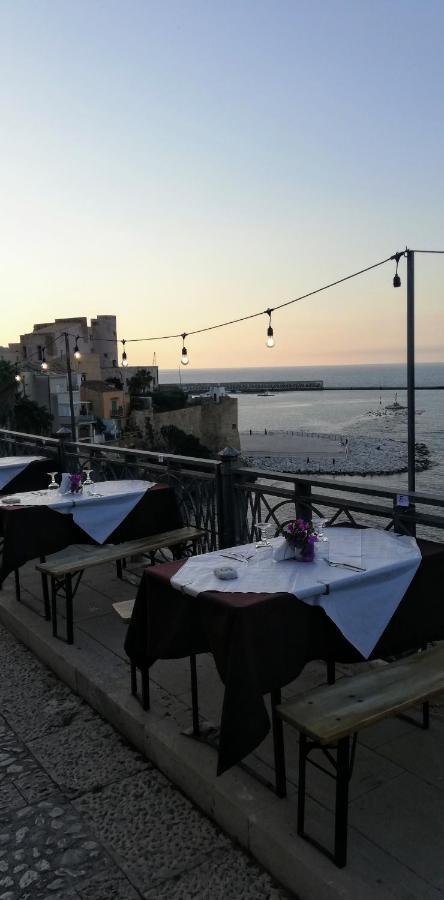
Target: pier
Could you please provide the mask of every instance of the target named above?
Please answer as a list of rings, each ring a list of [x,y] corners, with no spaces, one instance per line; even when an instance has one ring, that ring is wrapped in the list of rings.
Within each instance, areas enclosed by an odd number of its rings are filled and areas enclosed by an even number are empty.
[[[326,386],[321,379],[314,381],[259,381],[217,382],[217,386],[224,387],[227,393],[273,393],[307,391],[387,391],[392,392],[408,390],[406,386],[393,385],[389,386],[373,385]],[[159,390],[168,390],[174,388],[180,388],[187,393],[202,394],[209,392],[216,382],[197,382],[195,383],[166,383],[159,385]],[[414,390],[444,390],[444,385],[416,385]]]

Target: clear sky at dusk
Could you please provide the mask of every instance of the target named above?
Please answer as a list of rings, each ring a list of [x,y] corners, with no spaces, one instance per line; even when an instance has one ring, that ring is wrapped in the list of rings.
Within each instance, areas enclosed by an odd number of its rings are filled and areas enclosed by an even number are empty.
[[[0,345],[15,340],[35,322],[73,315],[117,314],[120,338],[186,331],[277,304],[386,257],[405,246],[444,249],[444,178],[443,55],[444,7],[442,0],[283,0],[273,3],[260,0],[164,0],[0,0],[0,284],[2,311]],[[281,312],[274,316],[276,347],[265,349],[266,318],[186,340],[193,367],[395,362],[405,359],[405,263],[401,262],[402,289],[392,289],[392,264]],[[417,359],[444,361],[443,257],[417,256]],[[154,349],[163,369],[177,365],[181,342],[169,341],[129,346],[129,363],[150,363]]]

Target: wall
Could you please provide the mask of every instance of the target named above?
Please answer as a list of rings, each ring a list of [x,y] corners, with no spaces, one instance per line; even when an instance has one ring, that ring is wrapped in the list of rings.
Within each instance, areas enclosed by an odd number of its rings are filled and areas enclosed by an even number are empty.
[[[236,398],[225,398],[221,401],[203,400],[201,403],[178,410],[153,414],[153,428],[159,435],[162,427],[172,425],[197,438],[215,454],[228,445],[240,449],[240,442],[238,430],[238,411]]]

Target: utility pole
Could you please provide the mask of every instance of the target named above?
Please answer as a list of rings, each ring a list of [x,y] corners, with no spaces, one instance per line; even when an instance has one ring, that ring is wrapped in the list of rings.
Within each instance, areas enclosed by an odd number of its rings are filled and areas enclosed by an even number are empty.
[[[407,433],[408,455],[408,491],[415,491],[415,327],[414,318],[415,314],[414,305],[414,251],[406,250],[407,260]]]
[[[70,358],[70,353],[68,333],[64,332],[66,356],[68,386],[70,406],[71,428],[72,441],[76,442],[76,430],[73,397],[72,376]]]

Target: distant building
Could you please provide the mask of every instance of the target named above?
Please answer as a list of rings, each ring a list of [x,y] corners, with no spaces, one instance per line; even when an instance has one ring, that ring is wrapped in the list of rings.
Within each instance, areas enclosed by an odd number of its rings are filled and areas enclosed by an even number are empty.
[[[62,427],[71,428],[71,413],[67,374],[60,362],[55,361],[52,370],[47,372],[42,372],[38,363],[30,364],[22,371],[22,389],[25,396],[47,409],[53,417],[51,428],[53,435]],[[78,373],[72,373],[72,380],[73,389],[72,393],[76,436],[76,440],[94,443],[96,439],[96,418],[89,402],[82,400],[80,391],[81,377]]]
[[[21,366],[28,362],[40,362],[44,355],[50,367],[53,360],[63,360],[66,356],[64,332],[68,332],[72,368],[85,378],[103,380],[118,373],[118,350],[116,317],[112,315],[100,315],[92,319],[89,326],[86,317],[58,318],[54,322],[34,324],[32,332],[21,335],[18,343],[9,344],[8,348],[0,348],[0,357],[14,364],[17,360]],[[77,363],[72,358],[73,351],[76,337],[82,359]]]
[[[101,381],[87,380],[82,382],[80,390],[81,399],[90,405],[94,415],[102,421],[105,427],[107,436],[116,440],[120,435],[128,412],[129,402],[128,394],[122,389]]]

